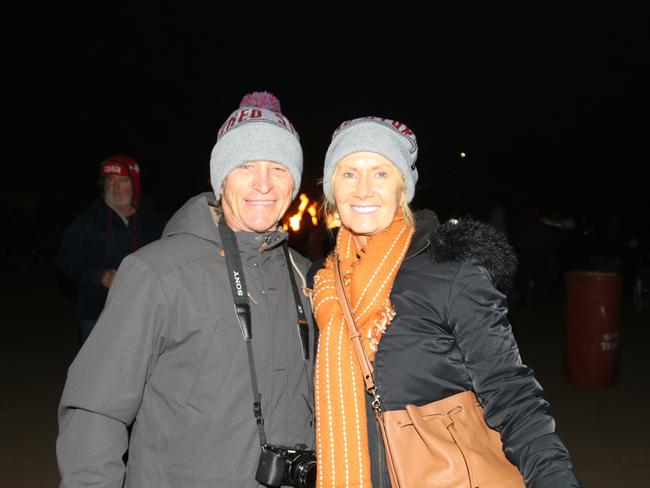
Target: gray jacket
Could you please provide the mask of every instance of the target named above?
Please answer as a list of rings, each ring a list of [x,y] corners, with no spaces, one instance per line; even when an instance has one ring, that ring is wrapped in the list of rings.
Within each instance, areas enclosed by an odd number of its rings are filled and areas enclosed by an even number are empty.
[[[98,323],[71,366],[60,403],[57,451],[62,487],[160,488],[171,487],[257,487],[254,477],[260,450],[252,403],[252,391],[246,347],[236,321],[221,240],[209,207],[213,194],[203,194],[190,199],[171,219],[161,239],[128,256],[121,264]],[[272,444],[293,445],[300,443],[313,447],[311,385],[314,331],[309,312],[310,360],[304,362],[297,329],[295,308],[281,244],[288,234],[281,232],[262,234],[238,232],[237,237],[250,298],[253,329],[253,345],[267,438]],[[291,251],[298,286],[310,262]],[[310,311],[308,299],[301,293],[304,308]],[[128,446],[128,462],[122,461]]]

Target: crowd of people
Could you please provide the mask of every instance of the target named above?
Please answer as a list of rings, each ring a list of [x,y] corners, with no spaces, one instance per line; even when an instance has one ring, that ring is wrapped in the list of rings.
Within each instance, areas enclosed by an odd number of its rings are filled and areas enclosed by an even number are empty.
[[[561,211],[552,205],[512,205],[508,212],[503,206],[495,205],[482,219],[504,233],[514,248],[518,259],[516,285],[511,294],[512,301],[524,305],[541,303],[549,300],[558,301],[564,290],[564,277],[567,272],[575,270],[599,271],[619,273],[623,276],[623,300],[631,300],[633,282],[648,266],[650,251],[650,237],[648,228],[635,218],[610,208],[581,211],[573,208]]]

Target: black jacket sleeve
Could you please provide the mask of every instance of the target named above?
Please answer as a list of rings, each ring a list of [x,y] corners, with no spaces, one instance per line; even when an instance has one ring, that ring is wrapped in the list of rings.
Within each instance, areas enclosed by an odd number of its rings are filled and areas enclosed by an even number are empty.
[[[93,244],[89,238],[95,234],[90,221],[86,213],[78,214],[64,232],[63,237],[56,259],[56,265],[58,270],[75,283],[82,285],[95,285],[100,286],[100,278],[104,268],[97,257],[92,255],[94,248]]]
[[[544,399],[542,386],[537,382],[531,369],[522,363],[518,348],[508,319],[506,297],[494,287],[487,271],[474,262],[467,261],[461,265],[451,287],[448,306],[449,321],[465,363],[475,392],[483,406],[487,424],[500,432],[506,457],[522,471],[527,488],[560,488],[581,486],[573,472],[569,454],[555,430],[555,422],[550,412],[549,403]]]
[[[317,272],[325,266],[326,256],[313,262],[308,270],[306,278],[306,283],[308,288],[313,289],[314,283],[314,278]]]

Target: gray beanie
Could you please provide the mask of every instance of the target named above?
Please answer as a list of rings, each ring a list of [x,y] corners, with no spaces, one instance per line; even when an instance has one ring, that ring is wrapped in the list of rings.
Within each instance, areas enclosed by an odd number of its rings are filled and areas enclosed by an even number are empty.
[[[293,177],[293,199],[298,194],[303,166],[303,156],[298,134],[290,122],[281,112],[279,100],[269,92],[254,92],[244,96],[238,109],[231,114],[221,127],[218,133],[217,142],[212,151],[210,161],[210,171],[211,185],[218,200],[223,182],[229,173],[238,166],[248,161],[262,160],[275,162],[287,168]]]
[[[331,202],[333,202],[332,188],[331,183],[335,168],[339,161],[352,153],[365,151],[377,153],[389,159],[403,174],[405,178],[405,190],[407,203],[411,201],[413,197],[418,174],[415,164],[417,158],[418,148],[415,134],[405,125],[397,121],[378,117],[368,116],[343,122],[335,131],[325,157],[323,180],[323,188],[325,197]]]

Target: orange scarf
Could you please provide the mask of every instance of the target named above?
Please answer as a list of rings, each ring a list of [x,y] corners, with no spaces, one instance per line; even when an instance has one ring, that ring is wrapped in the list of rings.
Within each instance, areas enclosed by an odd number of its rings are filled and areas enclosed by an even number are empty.
[[[373,360],[379,341],[395,314],[389,299],[394,280],[407,252],[414,229],[404,220],[401,210],[391,225],[385,230],[369,238],[366,249],[358,253],[351,233],[345,228],[340,229],[337,239],[335,253],[327,258],[326,266],[316,274],[313,299],[314,311],[320,332],[315,374],[315,405],[317,433],[316,446],[318,465],[317,488],[346,487],[371,487],[370,470],[365,404],[365,388],[358,360],[352,347],[334,286],[333,261],[338,254],[352,310],[368,357]]]

